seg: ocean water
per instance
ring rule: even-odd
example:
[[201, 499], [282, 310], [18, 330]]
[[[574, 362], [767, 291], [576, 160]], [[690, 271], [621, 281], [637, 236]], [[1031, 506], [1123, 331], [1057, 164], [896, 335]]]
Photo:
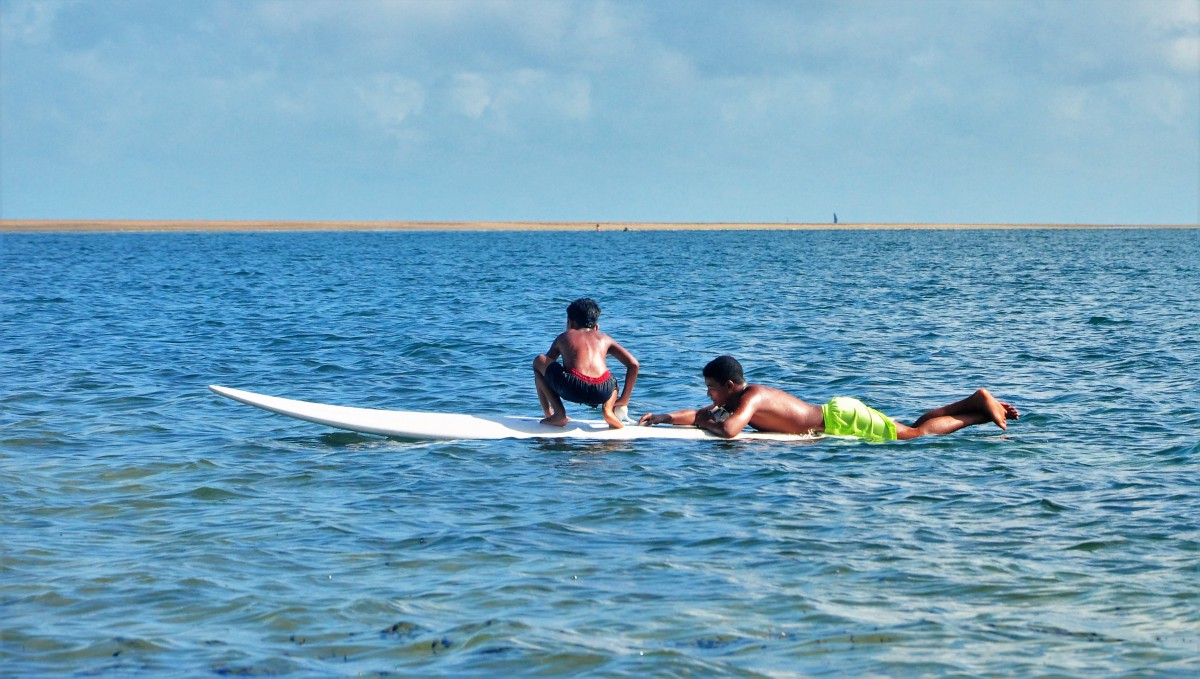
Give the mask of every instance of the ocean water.
[[[0, 235], [0, 675], [597, 676], [1197, 676], [1200, 667], [1200, 230], [779, 232], [42, 234]], [[836, 395], [855, 395], [903, 422], [985, 386], [1023, 412], [1006, 434], [989, 424], [944, 437], [878, 445], [831, 439], [805, 444], [705, 441], [567, 442], [563, 441], [407, 442], [330, 430], [220, 399], [205, 388], [213, 383], [295, 398], [369, 407], [538, 415], [529, 364], [563, 326], [566, 303], [587, 294], [603, 305], [601, 324], [643, 364], [630, 413], [705, 405], [700, 368], [721, 352], [740, 357], [750, 377], [818, 403]]]

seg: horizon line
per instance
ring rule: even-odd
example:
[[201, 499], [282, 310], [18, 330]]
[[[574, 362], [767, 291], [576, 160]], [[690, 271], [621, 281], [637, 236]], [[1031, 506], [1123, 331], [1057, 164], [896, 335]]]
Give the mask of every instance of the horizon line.
[[132, 232], [229, 232], [248, 231], [303, 232], [326, 231], [598, 231], [767, 230], [867, 230], [1040, 229], [1175, 229], [1200, 228], [1200, 224], [1000, 223], [895, 222], [692, 222], [583, 221], [465, 220], [265, 220], [139, 219], [0, 219], [0, 233]]

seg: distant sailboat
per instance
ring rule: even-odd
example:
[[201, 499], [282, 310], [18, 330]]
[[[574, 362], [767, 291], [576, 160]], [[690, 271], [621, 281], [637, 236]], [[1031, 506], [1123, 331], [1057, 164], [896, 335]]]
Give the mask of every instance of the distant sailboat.
[[833, 223], [835, 224], [839, 223], [838, 222], [837, 214], [835, 212], [833, 215]]

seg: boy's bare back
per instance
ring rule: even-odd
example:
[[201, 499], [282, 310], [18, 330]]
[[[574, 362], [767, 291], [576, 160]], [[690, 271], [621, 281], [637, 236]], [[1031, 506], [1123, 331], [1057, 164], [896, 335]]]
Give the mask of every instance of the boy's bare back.
[[556, 358], [556, 354], [561, 354], [564, 368], [574, 370], [591, 377], [598, 377], [607, 372], [606, 357], [613, 344], [612, 338], [596, 328], [587, 329], [571, 328], [560, 334], [555, 340], [548, 355], [552, 358]]
[[746, 424], [760, 431], [777, 432], [793, 434], [806, 434], [821, 428], [823, 424], [821, 408], [775, 388], [761, 385], [747, 385], [745, 390], [733, 396], [724, 406], [733, 413], [744, 412], [748, 419]]

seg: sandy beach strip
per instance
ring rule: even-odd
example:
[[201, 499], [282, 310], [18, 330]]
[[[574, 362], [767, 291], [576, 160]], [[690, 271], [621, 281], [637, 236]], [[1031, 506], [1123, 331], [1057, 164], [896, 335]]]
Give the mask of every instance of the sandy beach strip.
[[662, 231], [689, 230], [923, 230], [954, 229], [1108, 229], [1131, 228], [1200, 228], [1198, 224], [1148, 225], [1088, 224], [954, 224], [932, 223], [740, 223], [719, 222], [701, 223], [627, 222], [533, 222], [475, 221], [471, 222], [403, 221], [264, 221], [146, 220], [26, 220], [0, 220], [0, 232], [14, 233], [91, 232], [105, 233], [128, 232], [269, 232], [376, 231]]

